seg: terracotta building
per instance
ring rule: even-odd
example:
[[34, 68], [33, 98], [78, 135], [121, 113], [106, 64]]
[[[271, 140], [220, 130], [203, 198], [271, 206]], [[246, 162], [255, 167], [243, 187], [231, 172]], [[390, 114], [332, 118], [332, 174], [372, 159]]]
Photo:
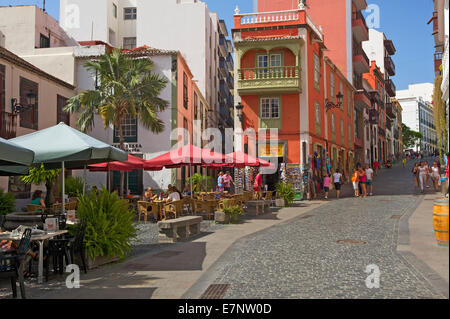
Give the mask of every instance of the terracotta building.
[[[236, 103], [242, 104], [242, 115], [235, 111], [236, 148], [278, 163], [297, 164], [304, 168], [315, 162], [316, 157], [322, 158], [321, 163], [326, 163], [325, 158], [329, 157], [331, 166], [328, 170], [340, 167], [348, 172], [354, 162], [354, 88], [339, 68], [326, 55], [326, 40], [321, 30], [314, 22], [305, 8], [275, 12], [261, 12], [250, 14], [242, 14], [236, 9], [233, 37], [235, 48], [235, 89]], [[265, 140], [271, 137], [270, 129], [278, 129], [278, 135], [269, 147], [265, 145]], [[266, 177], [266, 183], [271, 188], [279, 178], [277, 173]], [[249, 129], [256, 131], [256, 138], [254, 142], [250, 134], [242, 134]], [[322, 165], [319, 170], [320, 177], [328, 171], [326, 165]]]

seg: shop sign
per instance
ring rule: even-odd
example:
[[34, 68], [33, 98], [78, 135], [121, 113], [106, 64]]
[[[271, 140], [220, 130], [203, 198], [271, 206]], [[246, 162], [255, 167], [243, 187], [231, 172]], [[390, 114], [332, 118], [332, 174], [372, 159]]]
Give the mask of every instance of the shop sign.
[[[129, 153], [142, 153], [142, 146], [141, 144], [137, 144], [125, 143], [124, 146], [124, 151], [128, 152]], [[113, 144], [112, 146], [120, 149], [120, 144]]]
[[274, 145], [259, 145], [259, 157], [276, 158], [284, 157], [284, 145], [282, 144], [276, 144]]

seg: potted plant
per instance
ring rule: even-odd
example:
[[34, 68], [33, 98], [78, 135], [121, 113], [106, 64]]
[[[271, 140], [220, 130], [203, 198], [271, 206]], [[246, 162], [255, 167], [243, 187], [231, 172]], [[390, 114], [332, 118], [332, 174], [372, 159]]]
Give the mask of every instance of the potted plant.
[[293, 202], [296, 196], [295, 191], [291, 184], [282, 182], [279, 182], [276, 186], [277, 193], [276, 206], [279, 207], [285, 207], [290, 206]]
[[[75, 198], [83, 194], [83, 180], [79, 177], [67, 177], [65, 180], [65, 194], [70, 198]], [[58, 189], [59, 193], [62, 193], [62, 189], [60, 185], [59, 185]]]
[[3, 225], [5, 216], [15, 211], [15, 198], [13, 194], [11, 193], [5, 193], [3, 189], [0, 189], [0, 230], [2, 226]]
[[212, 178], [208, 176], [206, 176], [196, 173], [191, 177], [186, 180], [186, 185], [190, 185], [192, 179], [193, 190], [192, 190], [194, 193], [205, 192], [212, 187]]
[[129, 206], [128, 201], [121, 199], [114, 193], [109, 193], [107, 189], [103, 188], [100, 192], [93, 192], [86, 195], [78, 197], [78, 207], [77, 214], [80, 220], [86, 221], [86, 230], [84, 239], [88, 268], [94, 268], [98, 266], [125, 258], [131, 250], [131, 239], [136, 236], [136, 231], [133, 220], [135, 213]]
[[243, 213], [242, 208], [238, 206], [230, 206], [232, 207], [224, 208], [224, 212], [227, 217], [228, 223], [230, 224], [234, 224], [238, 222], [239, 218]]

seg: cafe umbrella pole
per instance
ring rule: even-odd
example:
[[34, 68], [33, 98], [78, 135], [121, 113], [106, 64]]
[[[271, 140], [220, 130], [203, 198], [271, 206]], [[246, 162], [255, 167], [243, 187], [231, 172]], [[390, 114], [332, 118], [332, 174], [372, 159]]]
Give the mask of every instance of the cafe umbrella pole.
[[62, 213], [64, 216], [65, 212], [65, 163], [66, 162], [62, 161]]
[[86, 190], [86, 171], [87, 167], [85, 164], [84, 168], [83, 181], [83, 196], [85, 196]]

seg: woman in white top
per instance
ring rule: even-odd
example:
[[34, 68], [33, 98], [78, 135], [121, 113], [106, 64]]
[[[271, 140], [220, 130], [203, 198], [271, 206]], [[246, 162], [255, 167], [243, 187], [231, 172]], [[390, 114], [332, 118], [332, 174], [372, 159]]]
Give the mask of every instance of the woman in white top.
[[419, 181], [422, 194], [423, 192], [424, 194], [424, 187], [426, 183], [427, 177], [429, 173], [428, 167], [427, 167], [425, 162], [421, 162], [421, 164], [418, 169], [419, 171]]
[[333, 183], [334, 183], [337, 194], [337, 199], [339, 199], [340, 198], [341, 182], [342, 175], [339, 170], [338, 168], [336, 171], [337, 172], [333, 174]]
[[434, 188], [437, 193], [438, 191], [438, 184], [440, 177], [440, 170], [437, 162], [434, 162], [433, 166], [431, 169], [431, 176], [433, 183]]

